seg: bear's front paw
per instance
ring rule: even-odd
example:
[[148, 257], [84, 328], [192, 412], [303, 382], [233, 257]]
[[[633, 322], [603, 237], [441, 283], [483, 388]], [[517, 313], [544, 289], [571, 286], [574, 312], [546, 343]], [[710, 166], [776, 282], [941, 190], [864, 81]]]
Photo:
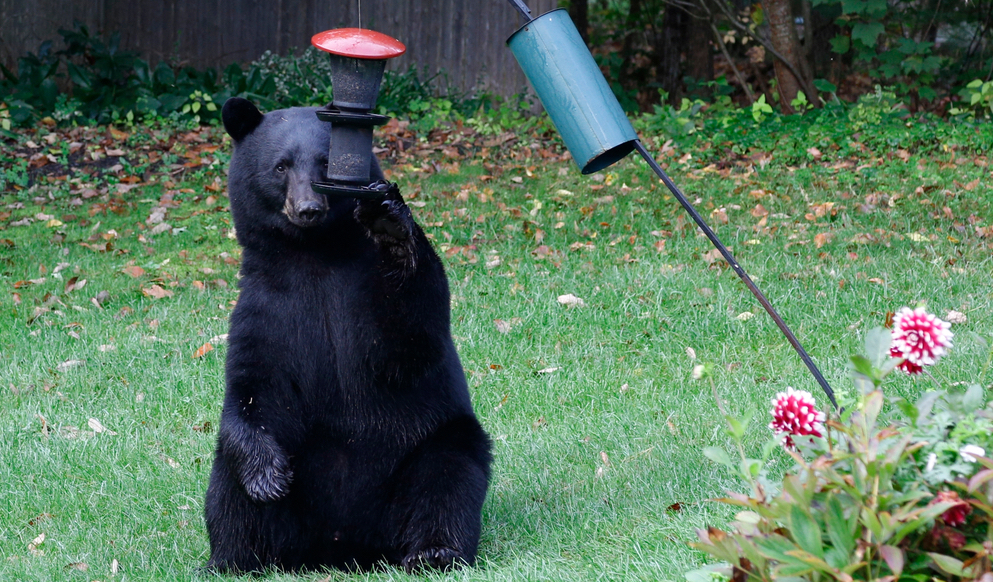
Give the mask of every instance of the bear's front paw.
[[398, 258], [410, 258], [414, 256], [414, 237], [415, 225], [410, 209], [404, 202], [397, 185], [390, 183], [387, 193], [383, 199], [364, 199], [359, 201], [354, 214], [356, 220], [366, 228], [369, 236], [382, 248]]
[[246, 464], [242, 473], [242, 482], [248, 496], [254, 501], [260, 503], [275, 501], [285, 496], [289, 491], [290, 484], [292, 480], [292, 471], [285, 459], [280, 455], [275, 457], [269, 462], [259, 462]]
[[401, 565], [408, 573], [427, 568], [442, 570], [448, 570], [454, 566], [467, 564], [461, 552], [451, 548], [438, 546], [440, 547], [429, 547], [414, 551], [409, 554], [402, 560]]

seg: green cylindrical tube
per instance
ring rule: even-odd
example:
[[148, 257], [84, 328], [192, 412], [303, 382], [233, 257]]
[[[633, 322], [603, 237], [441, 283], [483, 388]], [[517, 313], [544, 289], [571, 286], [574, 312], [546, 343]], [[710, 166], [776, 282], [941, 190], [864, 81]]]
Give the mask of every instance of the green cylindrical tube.
[[582, 173], [589, 174], [607, 167], [623, 158], [633, 150], [637, 135], [565, 9], [558, 9], [547, 13], [529, 22], [512, 35], [507, 42]]

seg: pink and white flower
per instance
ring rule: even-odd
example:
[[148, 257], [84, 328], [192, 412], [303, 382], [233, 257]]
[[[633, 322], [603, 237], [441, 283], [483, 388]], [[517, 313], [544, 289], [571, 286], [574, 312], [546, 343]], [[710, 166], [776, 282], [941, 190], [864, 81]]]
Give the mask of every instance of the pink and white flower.
[[794, 451], [796, 443], [794, 438], [807, 436], [818, 437], [823, 437], [825, 431], [823, 423], [827, 420], [825, 414], [816, 409], [814, 399], [809, 392], [795, 390], [789, 386], [786, 392], [780, 392], [772, 401], [774, 408], [770, 411], [773, 417], [768, 427], [776, 434], [783, 437], [783, 445]]
[[923, 306], [912, 310], [904, 306], [894, 315], [890, 356], [896, 358], [904, 358], [904, 362], [897, 366], [909, 374], [920, 374], [925, 366], [934, 365], [939, 358], [947, 354], [947, 350], [952, 347], [953, 334], [950, 330], [950, 324], [927, 312]]

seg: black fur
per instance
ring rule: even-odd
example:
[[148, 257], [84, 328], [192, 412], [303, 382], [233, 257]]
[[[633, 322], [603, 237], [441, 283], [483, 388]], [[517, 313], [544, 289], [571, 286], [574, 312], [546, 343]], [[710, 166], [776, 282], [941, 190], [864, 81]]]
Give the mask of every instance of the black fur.
[[[240, 298], [232, 314], [226, 372], [227, 383], [216, 454], [204, 508], [212, 553], [207, 567], [223, 571], [256, 571], [272, 567], [294, 570], [319, 567], [368, 568], [380, 560], [412, 570], [474, 563], [480, 531], [481, 509], [489, 480], [490, 442], [473, 414], [464, 374], [450, 334], [449, 289], [442, 265], [394, 184], [385, 200], [326, 199], [310, 192], [310, 180], [321, 179], [327, 162], [328, 124], [318, 121], [312, 108], [297, 108], [261, 114], [248, 102], [231, 100], [224, 107], [224, 124], [236, 142], [229, 175], [229, 191], [238, 240], [244, 249]], [[321, 212], [303, 213], [316, 203]], [[372, 172], [383, 177], [377, 163]]]

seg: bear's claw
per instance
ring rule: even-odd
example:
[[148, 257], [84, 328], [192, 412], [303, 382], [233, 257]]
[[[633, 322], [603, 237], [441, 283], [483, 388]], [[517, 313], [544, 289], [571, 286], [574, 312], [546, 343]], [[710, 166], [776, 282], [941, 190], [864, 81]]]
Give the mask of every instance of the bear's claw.
[[413, 551], [402, 560], [401, 565], [407, 573], [411, 573], [426, 568], [442, 570], [447, 570], [460, 564], [464, 564], [465, 560], [461, 552], [451, 548], [436, 546]]
[[[410, 209], [404, 202], [397, 185], [389, 182], [389, 187], [385, 197], [377, 200], [363, 199], [359, 201], [354, 214], [355, 219], [367, 229], [368, 236], [382, 249], [394, 258], [404, 262], [406, 267], [414, 267], [413, 263], [416, 257], [416, 250], [414, 234], [416, 228]], [[411, 269], [404, 267], [403, 272]]]

